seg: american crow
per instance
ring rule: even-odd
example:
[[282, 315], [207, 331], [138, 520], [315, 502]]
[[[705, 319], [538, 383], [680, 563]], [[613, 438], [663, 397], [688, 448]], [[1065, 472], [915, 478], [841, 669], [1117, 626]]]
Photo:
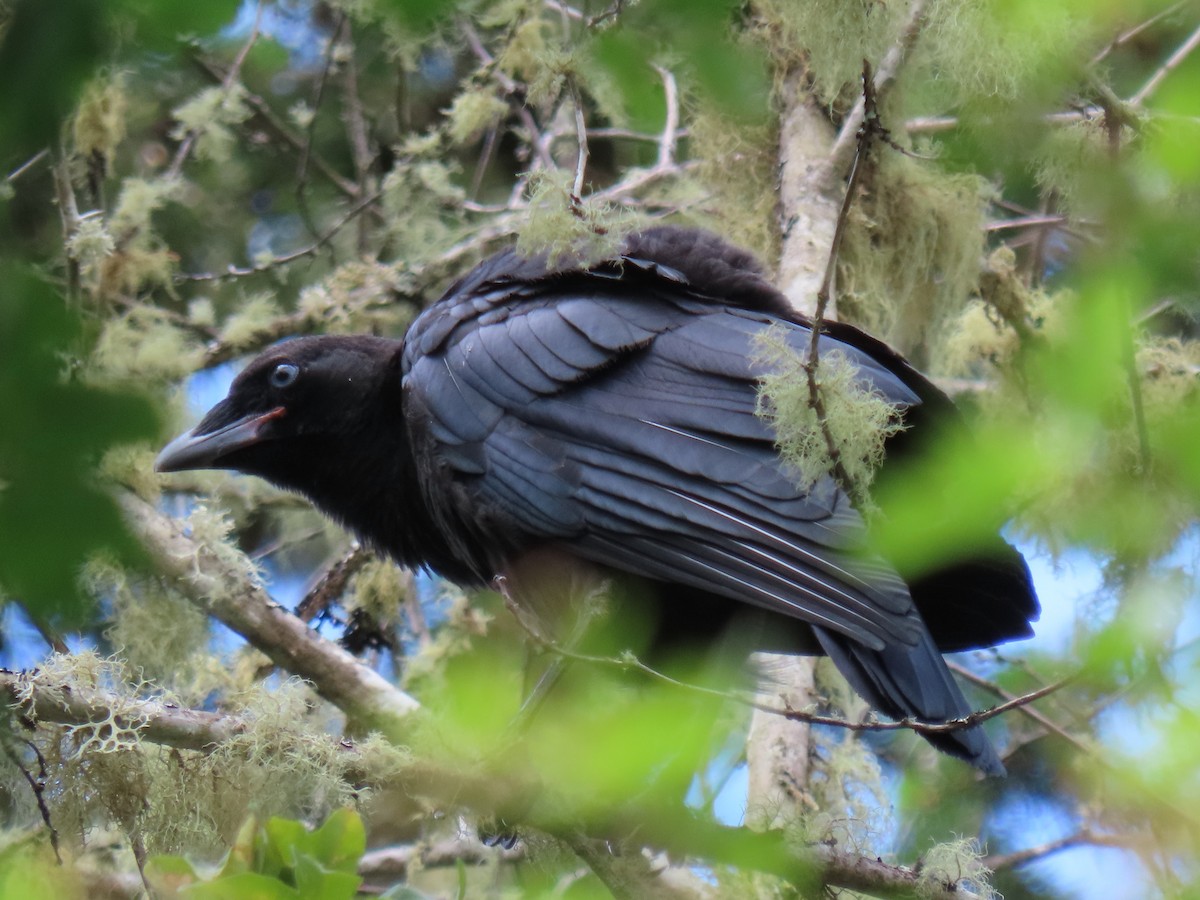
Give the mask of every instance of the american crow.
[[[831, 477], [803, 492], [778, 452], [771, 425], [755, 412], [760, 375], [755, 339], [770, 327], [784, 328], [791, 347], [807, 353], [811, 328], [764, 278], [754, 258], [706, 232], [662, 226], [631, 236], [616, 259], [586, 266], [503, 252], [478, 265], [417, 319], [402, 341], [365, 336], [301, 337], [273, 346], [249, 364], [199, 425], [167, 446], [156, 461], [159, 472], [221, 467], [251, 473], [297, 492], [404, 565], [425, 567], [464, 586], [486, 584], [498, 575], [575, 560], [642, 580], [667, 605], [665, 628], [689, 628], [718, 610], [760, 609], [776, 624], [788, 621], [792, 650], [827, 654], [870, 705], [887, 716], [939, 722], [971, 711], [939, 653], [1027, 636], [1039, 610], [1023, 558], [999, 537], [984, 554], [906, 584], [885, 560], [860, 553], [865, 523]], [[836, 349], [857, 367], [862, 381], [900, 409], [911, 429], [890, 440], [889, 455], [913, 441], [925, 418], [951, 410], [949, 399], [885, 345], [848, 326], [831, 323], [819, 339], [822, 353]], [[978, 726], [929, 737], [936, 746], [994, 774], [1004, 767]], [[771, 627], [760, 646], [771, 647], [788, 630]]]

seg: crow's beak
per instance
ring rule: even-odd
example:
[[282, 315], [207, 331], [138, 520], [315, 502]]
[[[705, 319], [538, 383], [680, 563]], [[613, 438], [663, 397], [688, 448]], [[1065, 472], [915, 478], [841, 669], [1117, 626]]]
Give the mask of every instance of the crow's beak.
[[211, 431], [201, 432], [207, 423], [207, 419], [190, 431], [184, 433], [165, 446], [156, 459], [154, 467], [156, 472], [162, 473], [211, 468], [227, 468], [220, 460], [231, 452], [256, 444], [263, 438], [262, 430], [265, 425], [283, 416], [286, 411], [284, 407], [277, 407], [267, 412], [251, 414]]

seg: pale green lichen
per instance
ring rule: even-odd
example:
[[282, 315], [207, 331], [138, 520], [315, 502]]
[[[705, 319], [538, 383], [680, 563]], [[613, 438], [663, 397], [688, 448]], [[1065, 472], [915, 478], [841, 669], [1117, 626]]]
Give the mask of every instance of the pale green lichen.
[[320, 281], [303, 288], [297, 302], [297, 311], [311, 321], [318, 323], [321, 333], [361, 333], [365, 331], [384, 334], [400, 334], [412, 317], [414, 309], [408, 304], [397, 302], [397, 297], [412, 294], [415, 289], [412, 277], [404, 270], [403, 263], [387, 264], [375, 261], [352, 260], [336, 268]]
[[77, 152], [83, 156], [110, 159], [125, 136], [128, 101], [122, 76], [117, 74], [97, 77], [86, 88], [81, 99], [72, 124], [74, 144]]
[[[149, 709], [144, 700], [173, 705], [180, 702], [136, 677], [124, 661], [86, 653], [49, 657], [43, 666], [19, 681], [15, 699], [26, 707], [26, 715], [38, 725], [29, 735], [45, 766], [45, 799], [63, 844], [73, 849], [99, 830], [115, 825], [150, 852], [210, 854], [228, 842], [248, 813], [322, 819], [331, 809], [361, 800], [369, 792], [351, 783], [398, 775], [408, 763], [407, 753], [377, 738], [365, 740], [360, 754], [335, 739], [343, 724], [337, 711], [317, 701], [307, 685], [294, 678], [272, 688], [259, 684], [243, 692], [225, 691], [222, 712], [241, 721], [245, 730], [204, 752], [158, 746], [143, 739]], [[103, 691], [108, 714], [86, 724], [60, 725], [37, 721], [37, 709], [27, 706], [36, 689], [38, 694], [79, 697], [84, 690]], [[0, 778], [13, 795], [30, 794], [17, 767], [0, 763]]]
[[288, 111], [289, 118], [300, 128], [306, 130], [311, 126], [315, 116], [315, 111], [303, 100], [299, 100], [292, 105]]
[[388, 223], [389, 235], [398, 247], [402, 257], [412, 266], [435, 256], [452, 246], [462, 233], [462, 202], [465, 196], [463, 189], [455, 183], [451, 166], [441, 161], [416, 159], [395, 166], [382, 183], [382, 201]]
[[584, 265], [615, 257], [619, 251], [625, 236], [641, 225], [639, 216], [628, 210], [607, 202], [571, 197], [570, 176], [564, 172], [537, 171], [529, 179], [530, 207], [527, 221], [521, 231], [517, 245], [518, 251], [526, 255], [546, 254], [552, 265], [568, 261]]
[[136, 576], [108, 561], [94, 560], [86, 567], [84, 578], [89, 593], [103, 601], [110, 614], [105, 636], [128, 664], [143, 676], [172, 691], [186, 703], [201, 702], [215, 686], [207, 663], [207, 644], [210, 634], [208, 617], [193, 604], [181, 597], [164, 582]]
[[[197, 570], [199, 579], [209, 581], [212, 593], [240, 590], [247, 582], [257, 585], [262, 585], [262, 572], [259, 566], [231, 542], [230, 537], [234, 530], [234, 523], [224, 512], [210, 509], [203, 504], [197, 504], [185, 521], [185, 526], [190, 533], [197, 550]], [[199, 553], [212, 553], [221, 564], [216, 567], [200, 567], [199, 562]], [[227, 576], [233, 583], [223, 583]]]
[[259, 343], [262, 334], [269, 331], [271, 326], [281, 316], [282, 311], [275, 297], [268, 293], [257, 293], [248, 297], [239, 304], [236, 312], [226, 320], [222, 328], [221, 340], [233, 348], [249, 348]]
[[784, 71], [792, 65], [802, 65], [811, 76], [816, 93], [822, 102], [830, 103], [857, 92], [864, 58], [878, 63], [888, 47], [894, 43], [907, 16], [909, 4], [903, 0], [808, 0], [798, 3], [793, 0], [767, 0], [754, 5], [759, 19], [757, 32], [772, 54], [778, 58], [777, 71]]
[[913, 65], [929, 72], [928, 84], [942, 94], [942, 102], [946, 107], [976, 98], [1006, 101], [1024, 101], [1040, 96], [1057, 68], [1081, 57], [1094, 40], [1097, 27], [1104, 27], [1086, 2], [1044, 3], [1033, 0], [985, 0], [971, 3], [960, 0], [931, 0], [925, 14], [923, 27], [913, 51]]
[[374, 559], [367, 563], [354, 578], [352, 594], [349, 601], [350, 608], [364, 611], [375, 621], [384, 623], [397, 621], [401, 605], [407, 596], [410, 585], [409, 577], [390, 560]]
[[[1053, 191], [1060, 201], [1063, 209], [1081, 218], [1105, 213], [1103, 205], [1111, 197], [1111, 186], [1114, 176], [1111, 137], [1103, 117], [1063, 125], [1048, 132], [1038, 148], [1035, 175], [1043, 192]], [[1127, 148], [1139, 135], [1126, 125], [1118, 135], [1119, 146]]]
[[758, 338], [754, 362], [765, 371], [759, 377], [760, 387], [758, 413], [771, 423], [781, 455], [789, 465], [800, 488], [805, 491], [832, 474], [834, 465], [825, 437], [826, 428], [845, 471], [858, 495], [864, 497], [883, 458], [885, 440], [904, 428], [898, 410], [879, 393], [871, 389], [858, 369], [841, 352], [827, 350], [818, 358], [817, 385], [825, 410], [824, 429], [817, 413], [805, 369], [806, 357], [787, 343], [785, 333], [774, 327]]
[[984, 854], [975, 838], [961, 838], [950, 842], [935, 845], [924, 856], [918, 874], [918, 891], [921, 896], [942, 896], [945, 892], [963, 889], [970, 891], [982, 900], [999, 900], [1000, 896], [990, 884], [991, 870], [983, 865]]
[[487, 130], [496, 127], [508, 110], [508, 104], [491, 89], [474, 88], [466, 90], [455, 97], [447, 114], [449, 135], [452, 143], [462, 146], [471, 143]]
[[986, 182], [974, 175], [950, 175], [927, 164], [888, 151], [882, 154], [869, 186], [853, 204], [838, 261], [838, 315], [896, 346], [919, 365], [928, 363], [932, 340], [947, 320], [957, 314], [976, 291], [984, 249], [984, 223], [989, 189]]
[[176, 326], [165, 311], [149, 306], [137, 306], [124, 314], [110, 318], [105, 325], [89, 363], [89, 376], [101, 383], [144, 381], [148, 379], [158, 382], [177, 379], [193, 371], [200, 362], [203, 349], [193, 336]]
[[177, 123], [170, 136], [176, 140], [195, 139], [194, 152], [197, 158], [220, 163], [230, 160], [237, 141], [233, 127], [242, 123], [253, 114], [247, 101], [245, 87], [236, 82], [228, 88], [217, 86], [205, 88], [172, 111]]
[[184, 193], [184, 185], [180, 180], [165, 178], [154, 179], [128, 178], [122, 182], [121, 189], [110, 223], [111, 229], [125, 241], [130, 237], [128, 233], [143, 231], [149, 228], [151, 215], [168, 203], [180, 201]]
[[69, 258], [78, 263], [82, 277], [94, 288], [99, 285], [102, 263], [116, 250], [116, 243], [103, 218], [99, 215], [89, 215], [81, 218], [74, 232], [67, 241], [66, 249]]
[[731, 124], [729, 118], [710, 106], [700, 106], [689, 119], [688, 127], [692, 137], [691, 146], [700, 163], [695, 179], [686, 179], [685, 183], [701, 185], [704, 198], [688, 204], [688, 214], [700, 224], [718, 231], [737, 244], [751, 250], [771, 268], [779, 256], [780, 240], [778, 221], [778, 178], [777, 137], [770, 126], [747, 123]]

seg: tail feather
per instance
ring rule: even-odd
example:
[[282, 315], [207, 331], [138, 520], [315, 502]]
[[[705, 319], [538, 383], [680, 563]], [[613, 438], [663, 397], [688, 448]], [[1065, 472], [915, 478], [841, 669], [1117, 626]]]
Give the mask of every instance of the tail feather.
[[[937, 723], [970, 715], [972, 711], [928, 632], [915, 646], [890, 644], [877, 651], [820, 627], [813, 628], [822, 647], [850, 684], [872, 707], [894, 719], [911, 718], [922, 722]], [[965, 760], [989, 775], [1005, 775], [1004, 765], [980, 725], [948, 732], [923, 735], [929, 742], [942, 751]]]

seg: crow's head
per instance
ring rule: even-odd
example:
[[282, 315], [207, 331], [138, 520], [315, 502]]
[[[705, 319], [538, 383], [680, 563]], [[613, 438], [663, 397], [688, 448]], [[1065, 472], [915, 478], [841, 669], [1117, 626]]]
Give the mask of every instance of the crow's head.
[[347, 449], [374, 426], [384, 409], [400, 416], [399, 341], [364, 336], [344, 337], [333, 336], [300, 338], [278, 344], [254, 359], [235, 379], [227, 396], [210, 410], [196, 427], [178, 437], [161, 451], [154, 466], [159, 473], [198, 469], [231, 469], [261, 476], [286, 487], [304, 490], [312, 486], [306, 482], [327, 470], [334, 454], [342, 466], [348, 461]]

